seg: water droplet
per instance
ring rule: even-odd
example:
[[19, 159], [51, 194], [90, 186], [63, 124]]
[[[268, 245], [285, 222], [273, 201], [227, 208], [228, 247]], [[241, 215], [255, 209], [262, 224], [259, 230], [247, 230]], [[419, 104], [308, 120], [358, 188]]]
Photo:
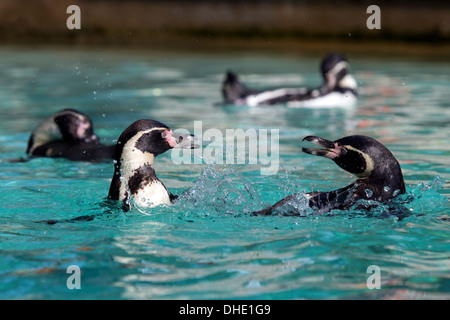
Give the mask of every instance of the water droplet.
[[384, 189], [385, 192], [389, 192], [390, 188], [391, 187], [385, 186]]
[[393, 196], [395, 197], [401, 192], [399, 191], [401, 190], [397, 189], [393, 192]]
[[366, 189], [365, 191], [367, 198], [371, 198], [373, 195], [373, 191], [369, 189]]

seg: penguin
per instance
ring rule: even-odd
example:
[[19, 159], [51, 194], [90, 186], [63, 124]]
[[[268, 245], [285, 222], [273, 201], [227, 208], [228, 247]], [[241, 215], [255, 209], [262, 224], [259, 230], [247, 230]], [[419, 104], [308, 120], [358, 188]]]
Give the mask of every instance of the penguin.
[[37, 157], [60, 157], [75, 161], [87, 161], [96, 162], [111, 159], [113, 159], [115, 145], [105, 145], [100, 143], [98, 136], [94, 134], [93, 124], [90, 118], [85, 114], [74, 109], [63, 109], [41, 122], [31, 133], [26, 151], [29, 159]]
[[[400, 165], [392, 153], [382, 144], [371, 137], [359, 135], [352, 135], [333, 141], [315, 136], [307, 136], [301, 141], [309, 141], [323, 148], [302, 148], [302, 151], [308, 154], [324, 157], [332, 160], [342, 169], [358, 177], [358, 179], [349, 185], [339, 189], [325, 192], [320, 191], [303, 194], [294, 194], [285, 198], [268, 208], [254, 213], [258, 215], [268, 215], [281, 208], [285, 205], [300, 198], [306, 199], [307, 206], [320, 214], [326, 213], [334, 209], [349, 210], [361, 199], [372, 200], [382, 203], [386, 203], [397, 196], [406, 192], [403, 176]], [[294, 211], [288, 214], [299, 214]]]
[[177, 197], [170, 192], [158, 178], [153, 166], [154, 160], [157, 156], [173, 148], [177, 148], [194, 149], [199, 147], [198, 139], [193, 135], [175, 133], [166, 125], [156, 120], [143, 119], [135, 122], [122, 132], [118, 140], [116, 146], [114, 160], [114, 173], [111, 182], [107, 199], [122, 201], [126, 207], [129, 207], [128, 201], [132, 196], [134, 204], [141, 209], [151, 208], [160, 205], [169, 205], [173, 204]]
[[354, 106], [357, 101], [357, 84], [355, 79], [350, 73], [350, 66], [346, 57], [339, 53], [330, 53], [323, 58], [321, 63], [320, 70], [323, 80], [322, 86], [316, 89], [298, 88], [285, 88], [264, 90], [260, 91], [250, 89], [240, 82], [238, 76], [231, 71], [228, 71], [222, 84], [222, 93], [225, 104], [243, 105], [254, 106], [262, 105], [285, 104], [289, 107], [296, 108], [326, 108], [339, 107], [346, 108]]

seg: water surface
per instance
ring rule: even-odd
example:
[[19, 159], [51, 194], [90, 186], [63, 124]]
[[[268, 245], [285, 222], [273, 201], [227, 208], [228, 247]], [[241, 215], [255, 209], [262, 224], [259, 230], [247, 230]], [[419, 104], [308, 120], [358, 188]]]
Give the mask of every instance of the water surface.
[[[250, 87], [261, 88], [275, 86], [318, 86], [321, 80], [317, 69], [321, 56], [262, 52], [222, 52], [194, 53], [147, 50], [78, 49], [3, 47], [0, 51], [0, 178], [0, 299], [419, 299], [450, 298], [450, 207], [449, 202], [450, 62], [406, 56], [395, 58], [349, 55], [353, 72], [360, 88], [359, 104], [352, 110], [327, 109], [290, 109], [284, 106], [250, 108], [246, 107], [221, 106], [220, 84], [227, 69], [234, 69]], [[36, 159], [22, 163], [10, 163], [7, 159], [23, 157], [30, 131], [42, 120], [62, 108], [76, 108], [91, 116], [98, 134], [104, 143], [113, 143], [129, 124], [141, 118], [157, 119], [173, 128], [194, 129], [194, 121], [202, 121], [202, 129], [279, 129], [279, 173], [268, 176], [261, 175], [261, 164], [232, 165], [188, 164], [174, 165], [169, 153], [160, 156], [155, 164], [159, 177], [175, 195], [190, 187], [192, 191], [185, 200], [172, 207], [160, 207], [144, 212], [134, 209], [129, 212], [107, 208], [104, 204], [113, 170], [113, 163], [84, 163], [58, 159]], [[248, 214], [295, 192], [340, 188], [355, 179], [328, 160], [301, 153], [301, 138], [312, 134], [333, 140], [353, 134], [369, 135], [384, 143], [400, 161], [407, 187], [409, 217], [402, 219], [390, 215], [368, 216], [360, 212], [337, 212], [324, 216], [285, 217], [281, 216], [257, 217]], [[66, 285], [69, 265], [78, 265], [82, 272], [80, 290], [69, 290]], [[370, 265], [380, 266], [382, 288], [370, 290], [366, 284]], [[96, 216], [92, 221], [66, 222], [62, 220], [85, 215]], [[48, 218], [63, 221], [52, 225], [37, 222]]]

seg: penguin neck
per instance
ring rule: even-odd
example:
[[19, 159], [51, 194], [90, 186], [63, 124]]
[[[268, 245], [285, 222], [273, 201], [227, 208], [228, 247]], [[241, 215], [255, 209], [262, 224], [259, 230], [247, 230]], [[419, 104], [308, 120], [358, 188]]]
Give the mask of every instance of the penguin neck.
[[155, 155], [145, 152], [140, 151], [139, 149], [134, 148], [129, 152], [125, 152], [121, 158], [120, 163], [116, 163], [115, 175], [115, 179], [119, 180], [111, 186], [118, 186], [119, 190], [118, 199], [124, 201], [132, 197], [135, 204], [140, 208], [149, 208], [163, 204], [168, 205], [172, 205], [173, 196], [164, 185], [157, 177], [153, 165]]
[[394, 170], [391, 174], [385, 175], [375, 175], [373, 174], [368, 177], [356, 180], [353, 184], [356, 188], [356, 193], [362, 198], [369, 200], [374, 200], [382, 202], [395, 198], [398, 194], [402, 194], [406, 192], [403, 178], [402, 173]]
[[310, 207], [317, 209], [319, 212], [323, 213], [335, 209], [346, 210], [352, 207], [357, 201], [362, 199], [369, 200], [374, 200], [382, 203], [392, 199], [398, 195], [406, 192], [403, 177], [400, 169], [398, 166], [398, 170], [393, 169], [390, 174], [372, 174], [366, 177], [360, 178], [345, 187], [326, 192], [314, 192], [307, 194], [309, 201]]
[[133, 176], [136, 171], [143, 167], [149, 167], [149, 166], [153, 168], [153, 165], [155, 157], [153, 154], [139, 151], [137, 149], [133, 149], [133, 151], [129, 155], [127, 152], [126, 156], [121, 158], [119, 166], [120, 174], [124, 179], [128, 180], [132, 176]]
[[[134, 190], [130, 189], [129, 181], [136, 175], [147, 175], [146, 183], [149, 183], [153, 180], [157, 180], [153, 166], [155, 156], [150, 153], [143, 152], [133, 147], [129, 149], [127, 144], [124, 148], [119, 159], [120, 160], [115, 159], [115, 170], [112, 183], [110, 189], [110, 195], [114, 199], [123, 200], [127, 200]], [[142, 171], [145, 167], [145, 173]]]
[[146, 161], [132, 161], [128, 160], [121, 164], [120, 168], [121, 172], [120, 187], [119, 194], [120, 200], [127, 200], [131, 197], [133, 202], [137, 207], [142, 209], [154, 207], [160, 205], [171, 205], [173, 197], [161, 181], [157, 178], [156, 173], [153, 167], [153, 156], [148, 156]]

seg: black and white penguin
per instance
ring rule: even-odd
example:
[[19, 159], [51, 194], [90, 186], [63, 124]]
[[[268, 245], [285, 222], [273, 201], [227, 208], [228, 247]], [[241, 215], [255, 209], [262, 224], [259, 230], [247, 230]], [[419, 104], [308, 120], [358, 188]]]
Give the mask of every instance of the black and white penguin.
[[330, 108], [337, 107], [346, 108], [354, 106], [357, 101], [357, 84], [355, 79], [350, 73], [350, 66], [346, 57], [339, 53], [327, 54], [323, 59], [320, 68], [323, 79], [323, 83], [321, 87], [316, 89], [298, 88], [286, 88], [263, 90], [253, 90], [248, 88], [240, 82], [237, 75], [232, 72], [227, 72], [222, 85], [222, 95], [226, 104], [245, 105], [251, 106], [281, 104], [287, 104], [288, 107], [299, 108]]
[[309, 141], [325, 149], [311, 148], [302, 148], [303, 152], [333, 160], [339, 167], [359, 177], [356, 181], [345, 187], [336, 190], [325, 192], [314, 192], [303, 194], [293, 194], [281, 200], [271, 207], [254, 213], [259, 214], [270, 214], [274, 211], [281, 208], [288, 203], [304, 196], [307, 200], [309, 207], [320, 213], [325, 213], [334, 209], [349, 210], [359, 199], [374, 200], [381, 203], [385, 203], [398, 195], [406, 192], [402, 172], [399, 163], [390, 151], [381, 143], [370, 137], [359, 135], [346, 137], [333, 141], [314, 136], [305, 137], [303, 141]]
[[134, 203], [141, 209], [149, 208], [164, 204], [171, 205], [176, 198], [157, 177], [153, 165], [155, 157], [173, 148], [180, 148], [193, 149], [199, 147], [198, 141], [196, 137], [192, 135], [174, 133], [169, 127], [162, 123], [154, 120], [138, 120], [132, 124], [122, 133], [117, 142], [114, 160], [114, 173], [109, 190], [108, 199], [122, 201], [125, 203], [132, 197]]
[[79, 111], [72, 109], [64, 109], [54, 114], [50, 117], [42, 121], [32, 132], [29, 139], [26, 153], [30, 158], [37, 157], [61, 157], [76, 161], [91, 161], [95, 162], [113, 158], [115, 145], [105, 145], [100, 143], [98, 136], [94, 134], [93, 124], [90, 118], [85, 114]]

